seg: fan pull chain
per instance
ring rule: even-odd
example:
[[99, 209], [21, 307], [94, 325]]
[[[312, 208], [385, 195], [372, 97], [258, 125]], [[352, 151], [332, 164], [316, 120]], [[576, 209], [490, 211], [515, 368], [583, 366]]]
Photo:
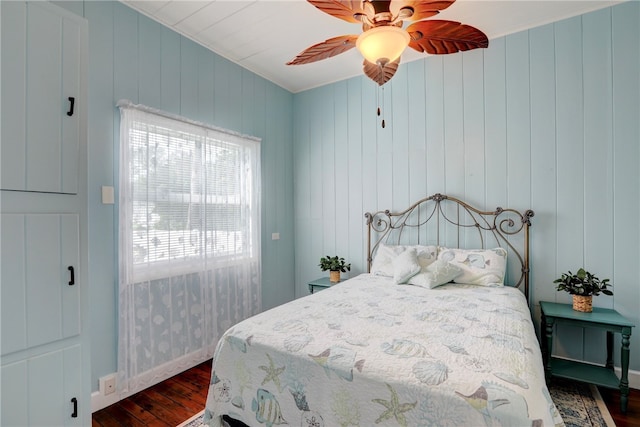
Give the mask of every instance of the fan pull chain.
[[384, 92], [382, 95], [382, 109], [380, 106], [380, 91], [384, 91], [384, 87], [379, 87], [379, 89], [376, 94], [377, 101], [376, 103], [378, 104], [377, 111], [377, 116], [379, 117], [382, 115], [381, 127], [384, 128], [386, 127], [384, 116], [382, 113], [384, 109]]

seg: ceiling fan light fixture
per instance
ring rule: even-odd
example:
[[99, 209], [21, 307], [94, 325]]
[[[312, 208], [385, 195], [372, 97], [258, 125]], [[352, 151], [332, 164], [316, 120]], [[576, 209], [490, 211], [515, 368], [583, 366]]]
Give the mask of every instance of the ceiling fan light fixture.
[[357, 39], [356, 46], [366, 60], [374, 64], [384, 65], [395, 60], [400, 57], [404, 50], [408, 45], [410, 41], [410, 37], [407, 31], [401, 28], [394, 26], [378, 26], [370, 29], [362, 33]]

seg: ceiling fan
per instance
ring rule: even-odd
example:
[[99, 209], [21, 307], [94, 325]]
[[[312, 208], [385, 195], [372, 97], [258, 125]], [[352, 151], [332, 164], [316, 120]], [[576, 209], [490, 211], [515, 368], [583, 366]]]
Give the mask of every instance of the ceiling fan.
[[[362, 33], [358, 35], [342, 35], [311, 46], [303, 51], [286, 65], [305, 64], [329, 58], [357, 47], [364, 57], [363, 69], [365, 74], [381, 86], [391, 79], [399, 66], [401, 54], [407, 46], [417, 51], [432, 54], [447, 54], [479, 48], [488, 48], [488, 38], [483, 32], [471, 26], [448, 20], [426, 20], [452, 5], [456, 0], [351, 0], [347, 1], [331, 0], [306, 0], [325, 13], [348, 22], [362, 24]], [[417, 21], [404, 28], [404, 21]]]

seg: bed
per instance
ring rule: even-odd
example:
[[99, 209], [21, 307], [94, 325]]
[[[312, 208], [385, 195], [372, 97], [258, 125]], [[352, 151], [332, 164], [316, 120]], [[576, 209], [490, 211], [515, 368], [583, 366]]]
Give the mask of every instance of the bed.
[[420, 200], [402, 212], [381, 211], [365, 214], [367, 233], [367, 272], [322, 291], [284, 304], [236, 324], [222, 336], [215, 351], [204, 419], [209, 426], [227, 425], [225, 420], [236, 420], [251, 426], [297, 425], [306, 426], [547, 426], [564, 425], [546, 388], [539, 344], [536, 338], [527, 299], [529, 291], [529, 229], [534, 212], [497, 208], [493, 211], [481, 211], [454, 197], [438, 194]]

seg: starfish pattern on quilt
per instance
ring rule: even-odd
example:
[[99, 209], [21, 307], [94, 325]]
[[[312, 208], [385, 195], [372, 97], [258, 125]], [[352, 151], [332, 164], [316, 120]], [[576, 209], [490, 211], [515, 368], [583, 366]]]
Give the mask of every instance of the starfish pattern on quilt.
[[279, 376], [285, 371], [285, 367], [276, 368], [274, 363], [271, 357], [267, 352], [265, 354], [269, 360], [269, 366], [260, 365], [259, 368], [267, 373], [261, 384], [263, 386], [271, 381], [278, 387], [278, 391], [282, 391]]
[[373, 402], [383, 405], [387, 410], [381, 414], [375, 422], [377, 424], [383, 421], [394, 417], [399, 425], [406, 427], [407, 425], [407, 421], [404, 412], [411, 410], [416, 406], [417, 402], [411, 403], [404, 403], [400, 404], [398, 395], [391, 385], [384, 383], [391, 392], [391, 399], [387, 401], [383, 399], [372, 399]]

